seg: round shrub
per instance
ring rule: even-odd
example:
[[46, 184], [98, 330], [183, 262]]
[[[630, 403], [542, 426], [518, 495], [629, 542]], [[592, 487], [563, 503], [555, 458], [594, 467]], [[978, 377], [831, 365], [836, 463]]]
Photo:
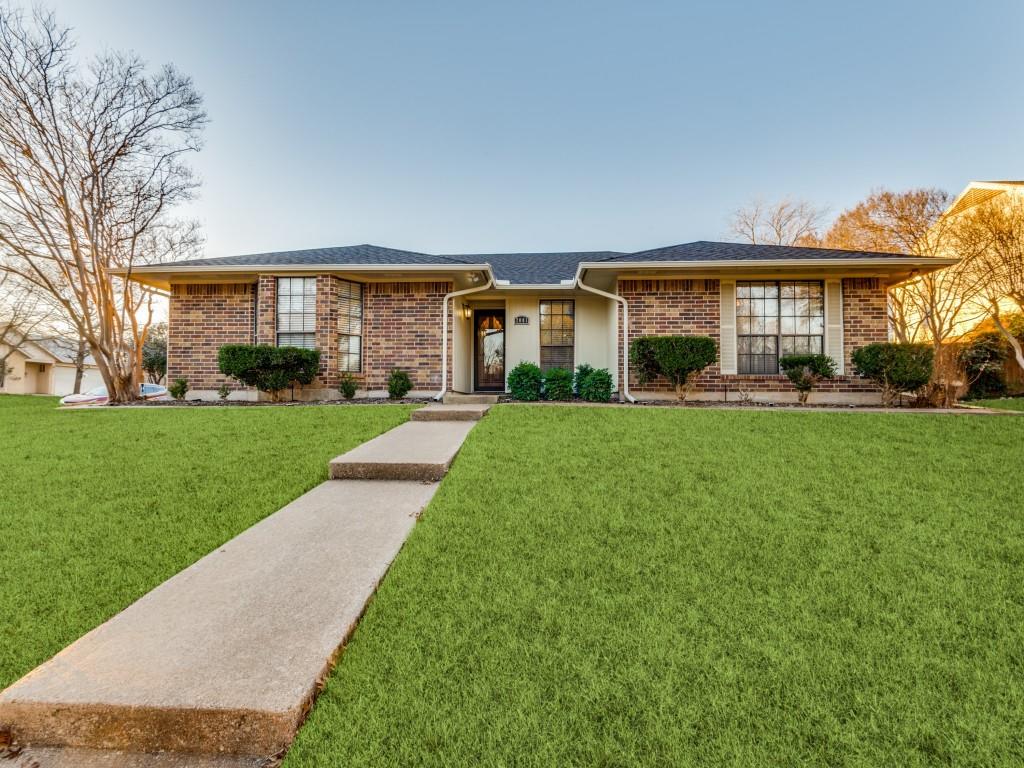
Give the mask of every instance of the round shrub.
[[187, 380], [182, 378], [178, 378], [168, 387], [168, 391], [175, 400], [184, 400], [189, 388]]
[[631, 343], [630, 360], [638, 373], [641, 383], [646, 383], [660, 374], [672, 383], [679, 399], [684, 400], [689, 389], [697, 375], [717, 360], [717, 347], [713, 338], [706, 336], [644, 336], [636, 339]]
[[295, 384], [306, 385], [311, 384], [319, 370], [320, 351], [295, 347], [278, 347], [264, 344], [258, 345], [239, 344], [221, 346], [218, 353], [218, 363], [221, 373], [230, 376], [245, 385], [256, 387], [259, 391], [271, 394], [273, 400], [279, 400], [281, 391]]
[[781, 358], [779, 364], [783, 372], [790, 380], [798, 392], [799, 402], [805, 405], [815, 385], [824, 379], [830, 379], [835, 377], [837, 369], [835, 362], [830, 356], [817, 354], [807, 354], [805, 355], [788, 355]]
[[581, 399], [591, 402], [610, 402], [612, 392], [612, 378], [608, 369], [592, 369], [582, 380], [577, 372], [577, 382], [578, 394]]
[[554, 401], [565, 401], [573, 399], [573, 373], [567, 369], [561, 368], [552, 368], [545, 373], [543, 378], [544, 394], [546, 399]]
[[400, 399], [406, 396], [412, 388], [412, 383], [408, 373], [400, 369], [395, 368], [390, 372], [388, 382], [388, 388], [389, 398], [394, 399]]
[[511, 370], [508, 377], [509, 390], [513, 398], [517, 400], [533, 402], [540, 399], [543, 379], [541, 369], [536, 365], [525, 361], [520, 363]]
[[882, 391], [884, 403], [892, 404], [903, 392], [915, 392], [925, 386], [930, 380], [933, 372], [934, 350], [930, 345], [924, 344], [892, 343], [875, 343], [859, 348], [852, 353], [851, 358], [857, 374], [875, 383]]
[[339, 378], [339, 383], [338, 388], [340, 393], [345, 399], [350, 400], [354, 398], [357, 390], [357, 382], [354, 376], [350, 373], [344, 371]]

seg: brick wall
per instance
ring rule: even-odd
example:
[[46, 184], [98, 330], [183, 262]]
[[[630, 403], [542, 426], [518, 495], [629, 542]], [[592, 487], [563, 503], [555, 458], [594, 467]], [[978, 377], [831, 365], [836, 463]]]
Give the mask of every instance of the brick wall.
[[842, 282], [843, 322], [845, 365], [846, 373], [852, 373], [851, 355], [854, 350], [868, 344], [888, 341], [887, 291], [877, 278], [846, 278]]
[[220, 346], [233, 343], [253, 342], [255, 285], [242, 284], [174, 284], [172, 288], [169, 304], [169, 324], [167, 381], [171, 382], [179, 378], [187, 379], [191, 390], [215, 390], [225, 383], [234, 390], [247, 389], [219, 373], [217, 357]]
[[[397, 367], [409, 373], [415, 390], [438, 390], [441, 384], [441, 313], [443, 297], [453, 289], [451, 282], [392, 282], [366, 284], [364, 291], [363, 380], [367, 389], [385, 389], [390, 369]], [[452, 332], [453, 322], [449, 316], [448, 362], [450, 383], [451, 379]]]
[[[629, 302], [630, 339], [645, 335], [707, 335], [719, 342], [720, 288], [718, 280], [619, 280], [617, 292]], [[851, 350], [869, 343], [888, 340], [886, 288], [876, 279], [843, 279], [844, 353], [847, 375], [817, 385], [815, 392], [864, 395], [872, 395], [878, 391], [868, 382], [853, 375], [850, 360]], [[711, 397], [732, 399], [742, 390], [752, 393], [784, 393], [795, 398], [795, 390], [784, 375], [722, 375], [717, 361], [697, 379], [694, 391]], [[637, 396], [675, 393], [672, 385], [661, 377], [643, 386], [639, 384], [635, 371], [630, 370], [630, 391]], [[621, 366], [622, 342], [620, 334], [619, 345]]]
[[[619, 280], [618, 292], [628, 303], [630, 324], [629, 333], [630, 339], [645, 335], [706, 335], [714, 338], [717, 345], [719, 338], [719, 280], [661, 279], [657, 280]], [[641, 387], [635, 371], [630, 369], [629, 389], [635, 394], [647, 392], [674, 392], [672, 385], [662, 377]], [[618, 343], [622, 365], [622, 339], [620, 333]], [[716, 374], [719, 366], [715, 363], [713, 369]], [[622, 320], [620, 307], [619, 325]]]

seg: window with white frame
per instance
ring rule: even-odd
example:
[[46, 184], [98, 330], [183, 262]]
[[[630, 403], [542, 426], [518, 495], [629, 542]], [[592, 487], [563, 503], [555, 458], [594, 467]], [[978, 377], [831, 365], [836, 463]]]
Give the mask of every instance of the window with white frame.
[[737, 362], [739, 374], [775, 374], [779, 372], [779, 358], [786, 355], [803, 354], [822, 354], [824, 345], [824, 290], [821, 281], [784, 281], [778, 282], [742, 281], [737, 283], [736, 294]]
[[277, 279], [277, 346], [293, 346], [311, 349], [316, 348], [316, 277], [291, 277]]
[[540, 367], [545, 372], [555, 367], [573, 370], [574, 364], [574, 341], [575, 337], [574, 300], [541, 300], [540, 305]]
[[340, 279], [338, 289], [339, 345], [339, 371], [344, 372], [356, 373], [361, 372], [363, 313], [363, 285]]

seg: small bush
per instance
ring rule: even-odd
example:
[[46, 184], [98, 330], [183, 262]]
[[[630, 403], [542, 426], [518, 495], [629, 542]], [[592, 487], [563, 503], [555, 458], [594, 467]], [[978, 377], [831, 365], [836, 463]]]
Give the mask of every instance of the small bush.
[[547, 400], [558, 401], [567, 401], [573, 399], [573, 373], [567, 369], [561, 368], [553, 368], [544, 373], [543, 380], [544, 395]]
[[678, 398], [684, 400], [697, 375], [717, 360], [717, 347], [713, 338], [706, 336], [644, 336], [636, 339], [631, 343], [630, 360], [638, 373], [641, 383], [646, 383], [660, 374], [673, 384]]
[[578, 396], [585, 401], [594, 402], [610, 402], [612, 392], [612, 378], [608, 369], [593, 369], [581, 380], [578, 372], [577, 375]]
[[782, 370], [797, 390], [800, 404], [806, 404], [810, 394], [816, 384], [825, 379], [835, 378], [837, 368], [833, 359], [827, 355], [813, 354], [806, 355], [788, 355], [781, 358], [779, 364]]
[[174, 381], [167, 389], [173, 398], [180, 401], [184, 399], [189, 389], [188, 383], [186, 379], [180, 378]]
[[217, 390], [219, 398], [226, 401], [229, 396], [231, 391], [229, 386], [225, 382]]
[[508, 377], [508, 384], [510, 393], [514, 399], [531, 402], [540, 400], [543, 377], [541, 370], [537, 365], [525, 361], [520, 363], [511, 370]]
[[852, 353], [851, 359], [858, 375], [868, 379], [877, 385], [882, 391], [884, 404], [891, 405], [903, 392], [917, 392], [931, 380], [933, 370], [934, 350], [929, 344], [875, 343], [859, 348]]
[[406, 396], [412, 388], [412, 382], [409, 376], [405, 371], [395, 368], [390, 372], [388, 380], [388, 388], [389, 398], [394, 399], [400, 399]]
[[319, 370], [320, 351], [293, 347], [278, 347], [265, 345], [226, 345], [221, 347], [218, 354], [218, 362], [220, 371], [246, 385], [256, 387], [259, 391], [269, 393], [274, 401], [279, 401], [281, 391], [295, 384], [306, 385], [311, 384]]
[[578, 395], [587, 378], [593, 373], [594, 369], [592, 365], [586, 363], [582, 363], [576, 368], [574, 382], [574, 392]]
[[340, 393], [345, 399], [350, 400], [354, 398], [357, 390], [357, 381], [351, 373], [345, 372], [340, 375], [338, 388]]

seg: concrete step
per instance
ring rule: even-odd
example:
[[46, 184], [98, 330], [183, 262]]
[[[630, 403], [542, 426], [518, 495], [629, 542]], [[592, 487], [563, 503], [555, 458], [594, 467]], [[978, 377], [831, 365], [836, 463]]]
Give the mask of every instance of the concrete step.
[[447, 405], [450, 404], [454, 405], [467, 404], [487, 404], [492, 405], [498, 402], [498, 394], [466, 394], [451, 392], [447, 392], [443, 398], [443, 403]]
[[330, 478], [337, 479], [425, 481], [436, 482], [443, 478], [467, 435], [474, 425], [475, 421], [409, 421], [373, 439], [330, 461]]
[[416, 421], [476, 421], [481, 419], [489, 410], [491, 406], [487, 404], [432, 404], [412, 412], [411, 420]]
[[[218, 548], [58, 654], [0, 694], [0, 734], [8, 730], [14, 742], [28, 748], [63, 746], [142, 753], [166, 751], [203, 755], [270, 756], [288, 747], [322, 680], [437, 485], [405, 482], [347, 482], [326, 482]], [[415, 425], [422, 427], [471, 427], [474, 422]], [[207, 766], [207, 762], [183, 760], [180, 765]], [[96, 755], [98, 767], [111, 756]]]

